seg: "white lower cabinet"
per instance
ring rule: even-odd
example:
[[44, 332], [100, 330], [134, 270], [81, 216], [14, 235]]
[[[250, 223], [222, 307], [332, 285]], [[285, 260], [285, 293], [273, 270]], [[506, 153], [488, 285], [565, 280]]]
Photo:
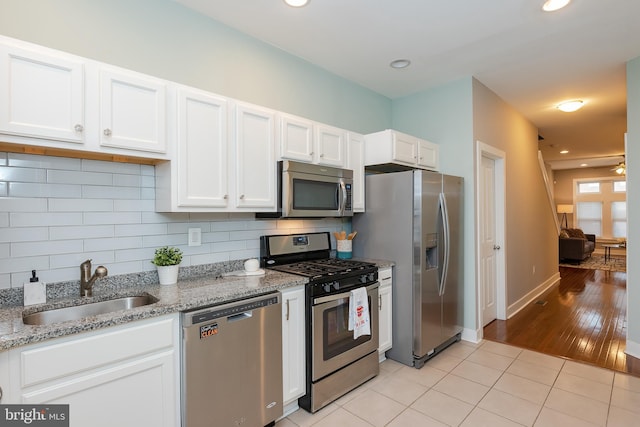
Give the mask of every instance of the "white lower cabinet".
[[378, 307], [379, 311], [379, 345], [378, 350], [380, 361], [386, 360], [385, 352], [392, 348], [392, 267], [387, 268], [379, 269], [378, 274], [378, 279], [380, 283]]
[[11, 390], [10, 379], [9, 355], [9, 351], [1, 351], [0, 354], [0, 404], [14, 403], [13, 402], [10, 394]]
[[178, 313], [157, 319], [134, 322], [128, 324], [18, 348], [9, 351], [13, 403], [36, 404], [70, 404], [70, 427], [90, 426], [94, 427], [123, 426], [139, 427], [154, 426], [172, 427], [180, 425], [179, 396], [179, 346]]
[[305, 394], [306, 379], [305, 362], [305, 290], [303, 286], [281, 290], [282, 298], [282, 316], [283, 333], [282, 337], [283, 353], [283, 405], [286, 414], [298, 409], [297, 399]]

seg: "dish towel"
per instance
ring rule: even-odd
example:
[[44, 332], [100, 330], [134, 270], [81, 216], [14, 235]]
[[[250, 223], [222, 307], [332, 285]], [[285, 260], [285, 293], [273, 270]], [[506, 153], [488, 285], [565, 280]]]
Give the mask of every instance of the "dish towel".
[[350, 291], [349, 308], [349, 321], [348, 327], [349, 331], [353, 331], [353, 338], [356, 339], [363, 335], [371, 335], [370, 324], [370, 318], [367, 293], [366, 288], [362, 287]]

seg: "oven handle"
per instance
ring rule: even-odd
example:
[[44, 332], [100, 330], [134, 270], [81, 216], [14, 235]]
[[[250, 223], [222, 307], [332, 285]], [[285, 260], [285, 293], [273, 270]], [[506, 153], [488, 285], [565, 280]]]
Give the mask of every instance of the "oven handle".
[[[350, 296], [350, 292], [342, 292], [344, 293], [334, 294], [313, 299], [313, 305], [316, 305], [328, 302], [337, 300], [343, 298], [347, 298]], [[366, 287], [367, 293], [379, 287], [379, 282], [374, 282], [376, 283], [371, 284]]]

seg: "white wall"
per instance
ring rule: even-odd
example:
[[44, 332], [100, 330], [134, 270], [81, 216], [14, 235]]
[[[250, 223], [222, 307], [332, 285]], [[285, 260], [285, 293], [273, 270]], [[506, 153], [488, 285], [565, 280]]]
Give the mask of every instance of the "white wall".
[[627, 352], [640, 359], [640, 284], [636, 280], [640, 275], [640, 226], [637, 220], [640, 216], [640, 156], [640, 57], [627, 62], [627, 127], [628, 125], [626, 154], [627, 170], [627, 204], [628, 208], [627, 217], [630, 219], [628, 223], [627, 276], [627, 320], [628, 324], [627, 337]]

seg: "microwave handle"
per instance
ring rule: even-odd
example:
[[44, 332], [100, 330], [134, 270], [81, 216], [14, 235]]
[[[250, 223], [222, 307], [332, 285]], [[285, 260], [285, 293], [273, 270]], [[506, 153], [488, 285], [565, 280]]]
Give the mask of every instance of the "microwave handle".
[[346, 208], [347, 200], [347, 195], [346, 184], [341, 179], [340, 184], [340, 191], [342, 195], [341, 200], [341, 202], [339, 210], [340, 212], [340, 216], [343, 216]]

